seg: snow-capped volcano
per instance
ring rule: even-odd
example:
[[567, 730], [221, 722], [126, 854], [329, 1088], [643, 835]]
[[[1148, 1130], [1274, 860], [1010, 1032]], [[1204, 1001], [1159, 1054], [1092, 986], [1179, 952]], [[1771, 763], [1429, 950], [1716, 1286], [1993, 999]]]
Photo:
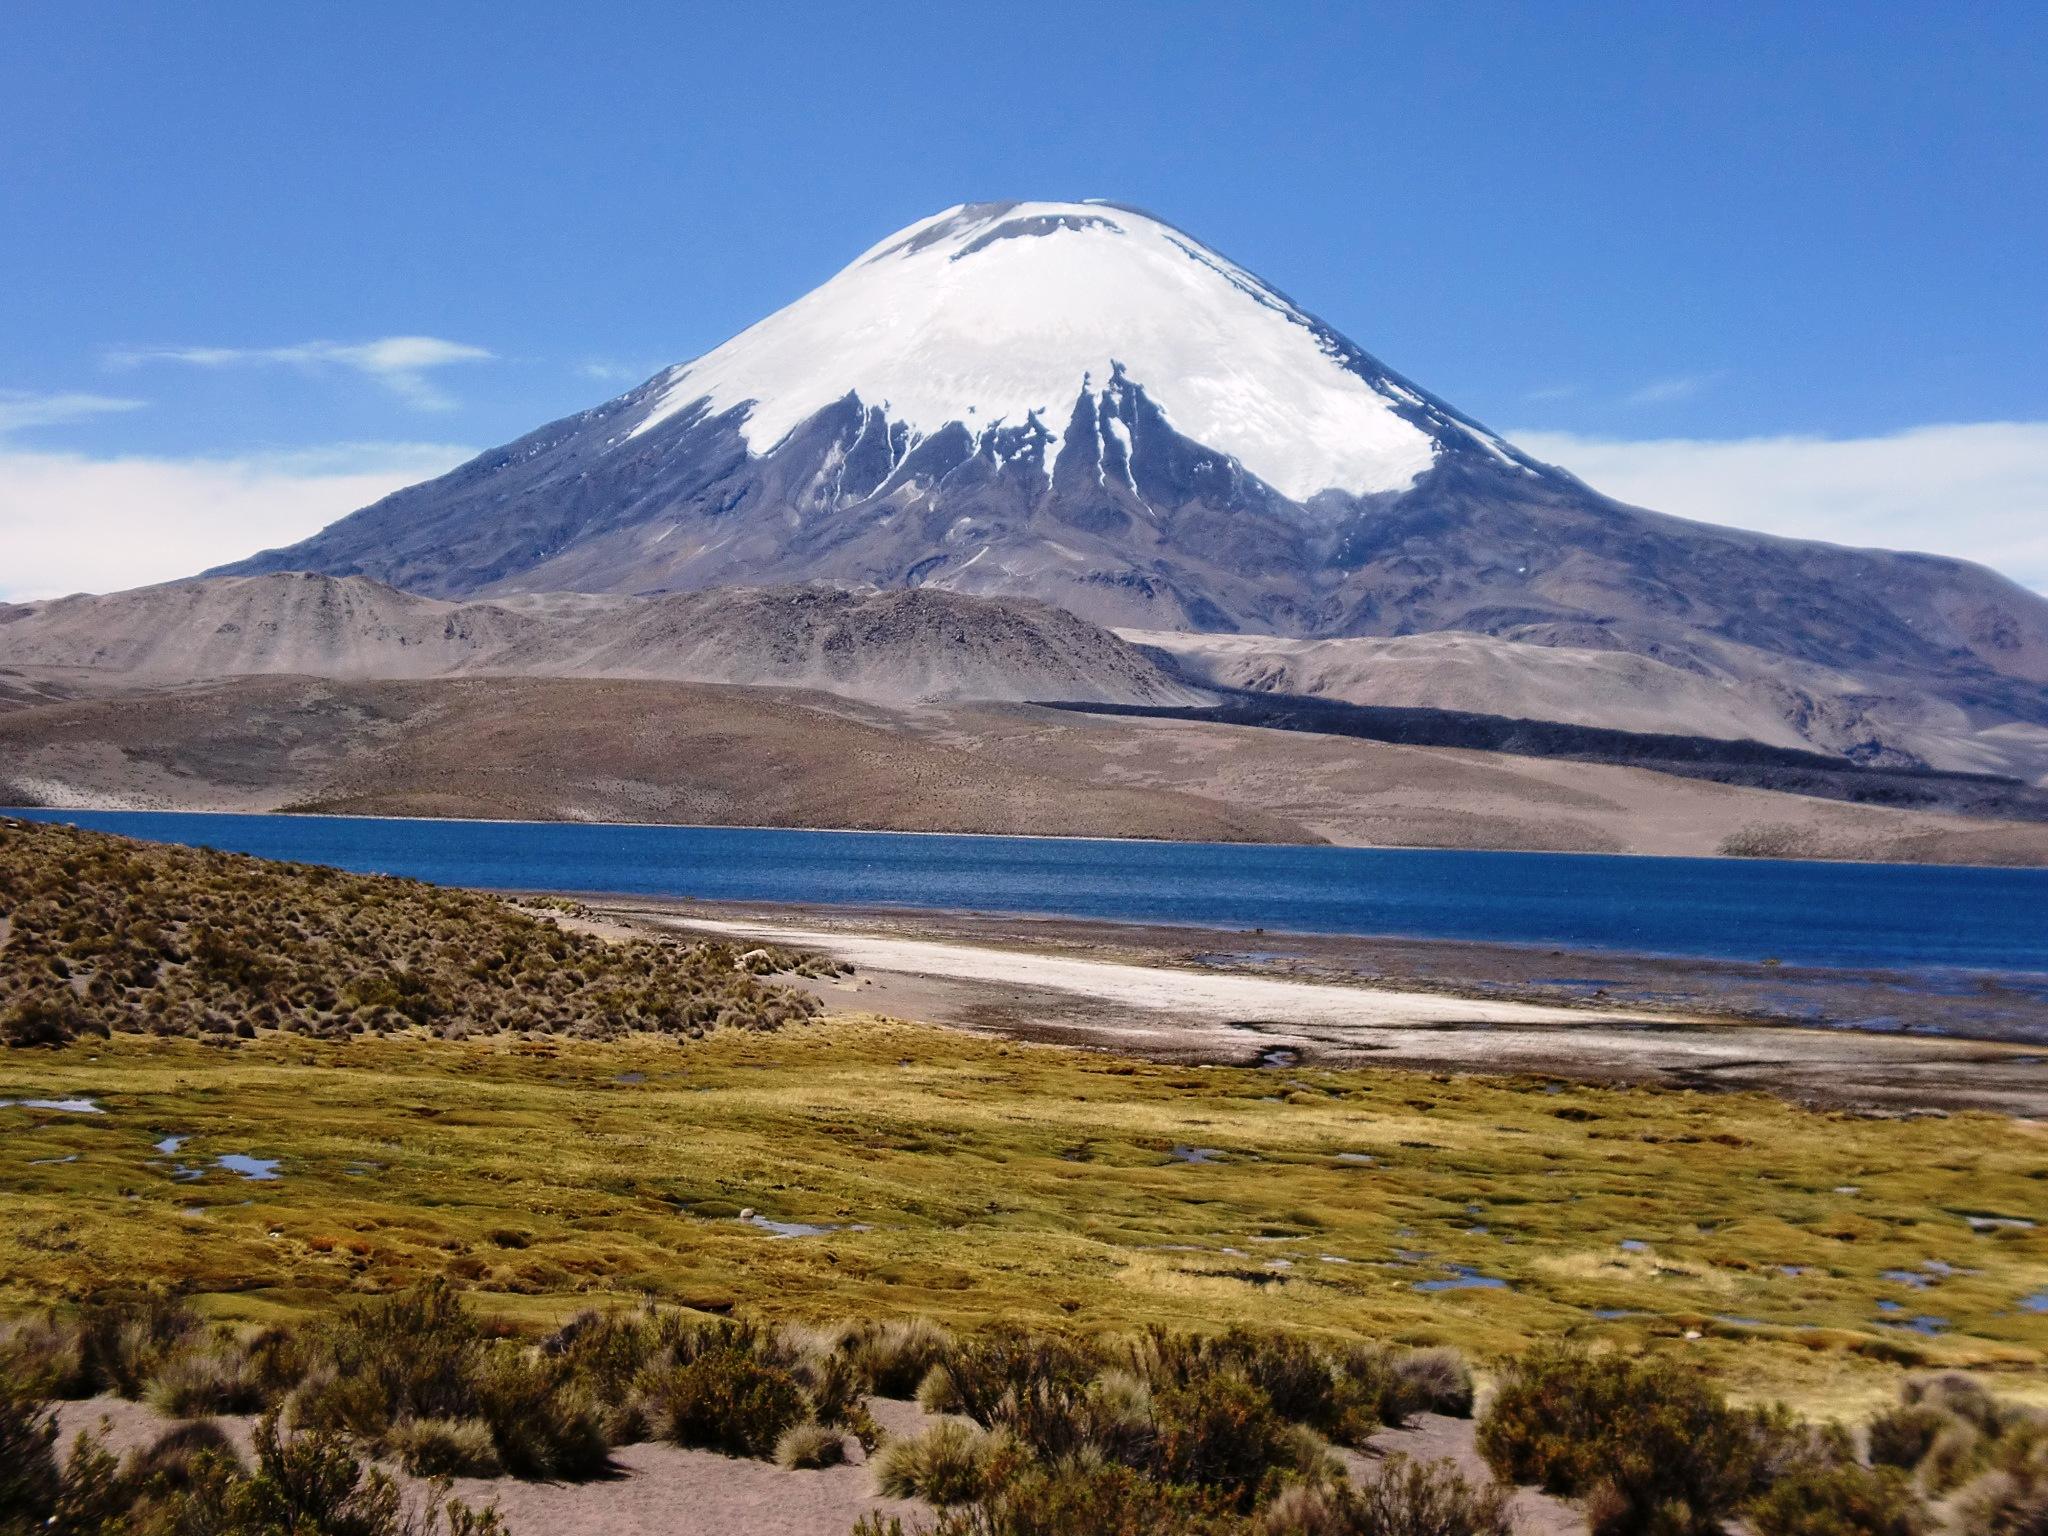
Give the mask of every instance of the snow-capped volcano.
[[437, 598], [549, 592], [645, 593], [812, 582], [1039, 598], [1107, 626], [1305, 637], [1407, 636], [1450, 630], [1580, 653], [1624, 651], [1740, 694], [1819, 746], [1893, 760], [1923, 756], [1929, 731], [1972, 743], [1950, 766], [2048, 761], [2048, 603], [1983, 569], [1933, 557], [1849, 550], [1687, 522], [1620, 505], [1514, 447], [1378, 361], [1263, 280], [1156, 217], [1108, 203], [981, 203], [950, 209], [884, 238], [822, 286], [697, 359], [344, 519], [308, 541], [227, 567], [229, 575], [298, 569], [371, 578]]
[[1117, 396], [1132, 385], [1143, 389], [1176, 433], [1224, 453], [1287, 498], [1301, 503], [1328, 489], [1359, 496], [1406, 490], [1434, 463], [1439, 432], [1458, 432], [1498, 448], [1491, 437], [1419, 395], [1254, 275], [1146, 213], [1105, 203], [984, 203], [950, 209], [883, 240], [819, 288], [704, 356], [662, 375], [652, 402], [626, 435], [631, 439], [703, 404], [714, 414], [740, 410], [739, 431], [752, 452], [764, 455], [815, 414], [849, 395], [919, 442], [956, 423], [993, 455], [1004, 430], [1025, 428], [1047, 476], [1075, 410], [1092, 411], [1129, 457]]

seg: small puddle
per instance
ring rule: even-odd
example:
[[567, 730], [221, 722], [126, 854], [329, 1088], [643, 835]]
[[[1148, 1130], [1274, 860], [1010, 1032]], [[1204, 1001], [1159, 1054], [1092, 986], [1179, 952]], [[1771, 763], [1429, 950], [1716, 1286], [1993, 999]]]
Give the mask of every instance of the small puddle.
[[1646, 1241], [1638, 1239], [1624, 1239], [1619, 1243], [1619, 1247], [1626, 1252], [1637, 1254], [1647, 1253], [1651, 1245]]
[[66, 1156], [34, 1159], [28, 1160], [28, 1166], [46, 1166], [70, 1164], [79, 1161], [79, 1154], [74, 1153]]
[[80, 1098], [52, 1099], [45, 1098], [14, 1100], [0, 1100], [0, 1108], [16, 1107], [72, 1114], [102, 1114], [106, 1111], [90, 1098]]
[[627, 1071], [619, 1074], [613, 1080], [615, 1084], [623, 1086], [636, 1086], [646, 1083], [646, 1073], [639, 1071]]
[[1220, 1149], [1177, 1145], [1171, 1149], [1170, 1156], [1176, 1160], [1193, 1165], [1205, 1165], [1224, 1161], [1226, 1154]]
[[1485, 1275], [1470, 1266], [1453, 1265], [1449, 1276], [1430, 1280], [1414, 1282], [1413, 1289], [1419, 1292], [1430, 1293], [1465, 1290], [1508, 1289], [1508, 1281], [1501, 1278]]
[[185, 1143], [191, 1139], [189, 1135], [168, 1135], [153, 1144], [153, 1150], [166, 1156], [176, 1154]]
[[2048, 1290], [2043, 1290], [2021, 1298], [2019, 1305], [2021, 1310], [2034, 1313], [2048, 1313]]
[[246, 1180], [257, 1181], [268, 1181], [280, 1179], [278, 1168], [282, 1159], [263, 1159], [244, 1154], [225, 1154], [216, 1158], [217, 1165], [227, 1170], [238, 1174]]
[[1346, 1151], [1335, 1154], [1335, 1160], [1339, 1162], [1354, 1166], [1374, 1166], [1376, 1162], [1375, 1155], [1366, 1153]]
[[1905, 1285], [1915, 1289], [1926, 1289], [1934, 1283], [1933, 1277], [1921, 1272], [1895, 1269], [1881, 1272], [1879, 1278], [1892, 1283]]
[[2033, 1230], [2037, 1224], [2032, 1219], [1986, 1214], [1966, 1214], [1964, 1218], [1973, 1231], [1986, 1232], [2001, 1230]]
[[[1260, 1069], [1269, 1070], [1292, 1068], [1298, 1066], [1301, 1061], [1301, 1054], [1298, 1050], [1287, 1047], [1272, 1047], [1260, 1052], [1256, 1059], [1256, 1064]], [[1306, 1089], [1306, 1085], [1290, 1085]]]
[[737, 1218], [740, 1222], [770, 1233], [776, 1238], [781, 1239], [826, 1235], [842, 1231], [866, 1231], [871, 1229], [865, 1224], [819, 1224], [789, 1221], [778, 1221], [748, 1210]]

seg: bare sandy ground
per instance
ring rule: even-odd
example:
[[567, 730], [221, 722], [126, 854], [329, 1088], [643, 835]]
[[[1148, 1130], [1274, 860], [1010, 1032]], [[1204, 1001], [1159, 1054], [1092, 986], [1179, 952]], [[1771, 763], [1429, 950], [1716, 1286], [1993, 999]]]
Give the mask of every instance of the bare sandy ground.
[[1589, 1014], [1560, 1008], [1378, 988], [1337, 986], [1080, 959], [968, 945], [709, 919], [690, 919], [690, 929], [741, 938], [753, 938], [831, 953], [864, 971], [961, 980], [1070, 993], [1144, 1013], [1162, 1014], [1167, 1028], [1188, 1020], [1238, 1025], [1248, 1021], [1285, 1022], [1299, 1026], [1357, 1030], [1454, 1025], [1578, 1025], [1592, 1017], [1617, 1022], [1651, 1022], [1650, 1013]]
[[[1698, 989], [1687, 1007], [1659, 1006], [1620, 998], [1606, 1006], [1565, 1006], [1489, 996], [1441, 977], [1426, 986], [1234, 974], [1186, 963], [1183, 930], [1165, 930], [1153, 952], [1134, 951], [1129, 927], [1107, 926], [1095, 950], [1114, 949], [1117, 959], [1090, 958], [1083, 924], [1062, 922], [1060, 952], [1015, 936], [1031, 925], [994, 916], [979, 921], [980, 942], [907, 936], [922, 914], [849, 913], [830, 923], [801, 924], [721, 909], [699, 913], [637, 905], [599, 908], [613, 922], [788, 944], [836, 955], [857, 967], [854, 978], [810, 984], [830, 1008], [969, 1028], [1016, 1038], [1113, 1050], [1174, 1062], [1249, 1065], [1371, 1065], [1552, 1076], [1719, 1091], [1753, 1088], [1816, 1105], [1891, 1113], [1983, 1110], [2048, 1119], [2048, 1072], [2037, 1044], [1769, 1024], [1710, 1003], [1711, 988]], [[1267, 935], [1260, 945], [1311, 942]]]
[[[930, 1510], [918, 1501], [883, 1499], [874, 1494], [871, 1474], [850, 1441], [855, 1463], [824, 1470], [788, 1471], [771, 1464], [649, 1442], [616, 1450], [613, 1476], [588, 1483], [545, 1483], [500, 1479], [457, 1479], [450, 1492], [476, 1508], [495, 1504], [514, 1536], [846, 1536], [856, 1521], [870, 1513], [900, 1516], [907, 1526]], [[1421, 1460], [1450, 1459], [1475, 1482], [1489, 1477], [1476, 1452], [1473, 1422], [1423, 1414], [1402, 1430], [1381, 1431], [1362, 1452], [1337, 1451], [1350, 1476], [1369, 1479], [1383, 1456], [1398, 1451]], [[103, 1397], [57, 1405], [61, 1445], [84, 1431], [100, 1432], [117, 1455], [144, 1448], [173, 1422], [142, 1403]], [[1587, 1526], [1574, 1507], [1531, 1488], [1515, 1494], [1516, 1536], [1581, 1536]], [[891, 1434], [915, 1434], [929, 1421], [913, 1403], [872, 1400], [876, 1420]], [[216, 1421], [246, 1457], [250, 1452], [253, 1419], [225, 1416]], [[426, 1491], [417, 1480], [403, 1479], [418, 1496]]]

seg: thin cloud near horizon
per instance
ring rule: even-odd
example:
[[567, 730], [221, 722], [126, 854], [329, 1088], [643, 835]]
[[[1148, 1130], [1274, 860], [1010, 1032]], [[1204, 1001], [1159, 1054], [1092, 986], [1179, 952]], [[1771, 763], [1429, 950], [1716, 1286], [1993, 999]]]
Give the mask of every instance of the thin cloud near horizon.
[[496, 354], [485, 347], [431, 336], [399, 334], [351, 344], [321, 340], [271, 347], [178, 346], [113, 348], [104, 355], [109, 368], [131, 369], [153, 364], [171, 364], [213, 369], [259, 366], [290, 366], [313, 370], [339, 367], [376, 381], [419, 410], [447, 410], [456, 403], [428, 378], [430, 371], [454, 365], [495, 360]]
[[1535, 430], [1509, 432], [1508, 438], [1526, 451], [1569, 471], [1606, 495], [1636, 506], [1687, 518], [1793, 538], [1947, 555], [1986, 565], [2024, 585], [2048, 594], [2048, 422], [2007, 421], [1924, 425], [1884, 435], [1849, 438], [1785, 435], [1727, 439], [1627, 439]]

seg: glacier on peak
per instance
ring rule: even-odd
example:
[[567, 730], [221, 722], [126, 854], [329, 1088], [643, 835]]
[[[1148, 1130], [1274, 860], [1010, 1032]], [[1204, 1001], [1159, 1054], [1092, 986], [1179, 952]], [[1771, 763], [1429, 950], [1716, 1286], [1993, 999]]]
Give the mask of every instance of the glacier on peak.
[[[1035, 422], [1046, 438], [1041, 461], [1049, 477], [1060, 441], [1082, 392], [1119, 375], [1141, 388], [1178, 434], [1229, 456], [1286, 498], [1300, 503], [1325, 490], [1364, 495], [1405, 491], [1434, 463], [1441, 439], [1412, 419], [1421, 403], [1394, 379], [1376, 377], [1368, 359], [1254, 275], [1149, 214], [1110, 203], [1017, 202], [960, 205], [889, 235], [821, 286], [721, 345], [660, 377], [628, 440], [701, 403], [714, 415], [740, 411], [739, 429], [751, 454], [766, 454], [815, 413], [852, 395], [921, 439], [956, 421], [974, 433]], [[1445, 423], [1491, 448], [1490, 436], [1454, 419]]]

